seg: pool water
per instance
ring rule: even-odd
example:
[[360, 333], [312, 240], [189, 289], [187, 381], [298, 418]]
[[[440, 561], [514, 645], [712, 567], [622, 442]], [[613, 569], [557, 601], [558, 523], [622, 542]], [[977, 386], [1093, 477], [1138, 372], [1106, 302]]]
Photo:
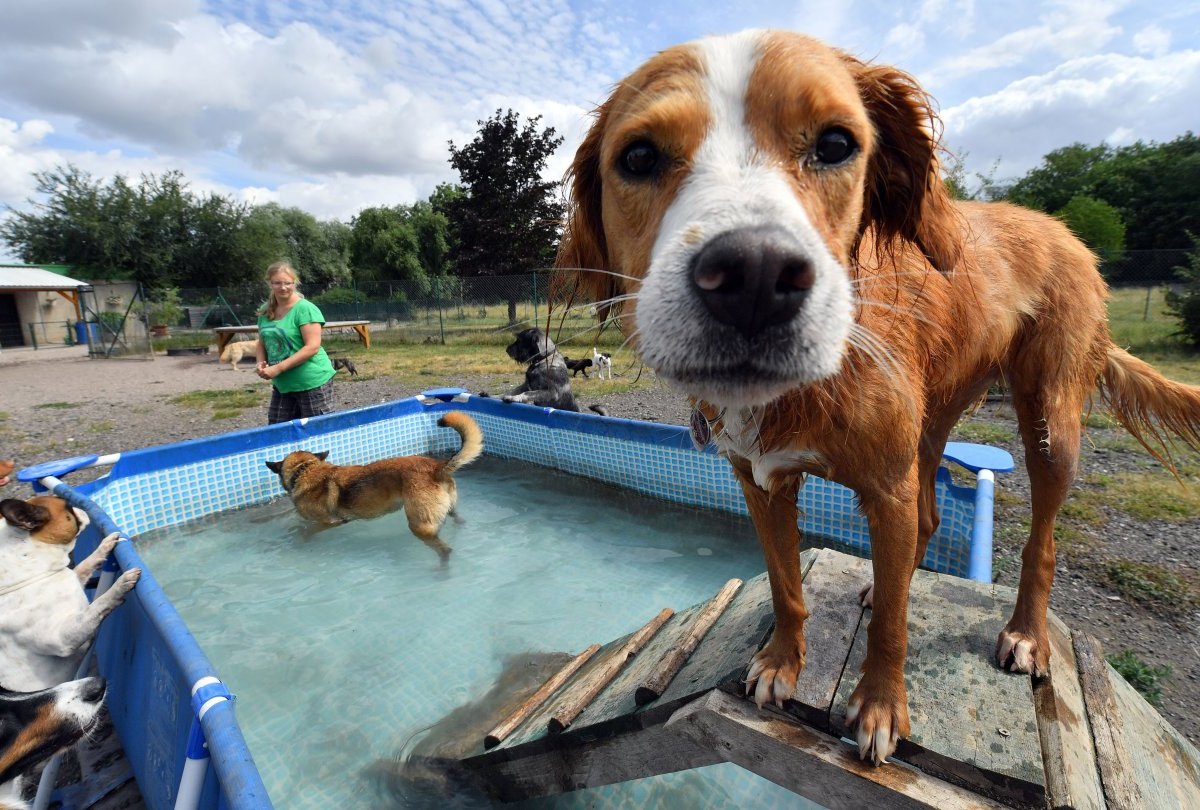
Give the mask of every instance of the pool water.
[[[380, 764], [395, 761], [414, 734], [490, 690], [506, 660], [525, 653], [576, 653], [592, 642], [605, 643], [640, 627], [665, 606], [680, 610], [709, 598], [731, 577], [752, 578], [765, 568], [749, 519], [668, 503], [530, 464], [486, 457], [458, 473], [460, 525], [448, 520], [441, 536], [454, 550], [447, 564], [410, 533], [400, 513], [310, 533], [286, 499], [138, 536], [137, 547], [237, 700], [237, 718], [277, 808], [377, 808], [412, 803], [380, 783]], [[809, 807], [804, 800], [730, 764], [533, 802], [539, 807]], [[480, 805], [463, 797], [455, 806]]]

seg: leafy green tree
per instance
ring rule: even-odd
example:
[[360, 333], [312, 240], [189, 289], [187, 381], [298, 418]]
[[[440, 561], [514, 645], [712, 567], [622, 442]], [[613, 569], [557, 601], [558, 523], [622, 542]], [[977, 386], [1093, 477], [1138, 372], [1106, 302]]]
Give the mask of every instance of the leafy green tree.
[[1169, 290], [1166, 297], [1167, 308], [1180, 320], [1182, 337], [1194, 346], [1200, 347], [1200, 236], [1190, 232], [1188, 236], [1192, 243], [1191, 249], [1187, 255], [1185, 265], [1174, 267], [1176, 276], [1180, 283], [1176, 289]]
[[1042, 164], [1015, 182], [1008, 190], [1007, 199], [1012, 202], [1048, 213], [1060, 210], [1075, 196], [1088, 193], [1090, 186], [1090, 174], [1097, 165], [1111, 158], [1113, 152], [1106, 146], [1089, 147], [1079, 142], [1053, 151], [1043, 157]]
[[351, 220], [350, 249], [349, 254], [356, 281], [414, 280], [425, 286], [428, 282], [426, 272], [419, 258], [419, 241], [411, 222], [409, 210], [404, 206], [365, 208]]
[[1065, 222], [1072, 232], [1102, 258], [1108, 260], [1116, 260], [1122, 256], [1125, 244], [1125, 227], [1117, 209], [1105, 202], [1085, 195], [1076, 195], [1056, 215]]
[[[528, 274], [551, 264], [556, 250], [563, 211], [557, 192], [559, 183], [542, 179], [548, 159], [563, 141], [551, 126], [540, 130], [540, 115], [521, 123], [518, 114], [497, 110], [492, 118], [480, 121], [476, 138], [460, 148], [450, 141], [450, 165], [459, 172], [463, 194], [445, 204], [454, 236], [451, 257], [457, 273], [464, 276]], [[509, 321], [516, 321], [516, 293], [509, 293]]]
[[288, 258], [306, 284], [325, 285], [349, 282], [348, 248], [347, 231], [334, 230], [318, 221], [314, 216], [296, 207], [284, 207], [274, 202], [258, 206], [250, 211], [246, 225], [254, 234], [256, 273], [260, 276], [268, 265], [282, 258]]

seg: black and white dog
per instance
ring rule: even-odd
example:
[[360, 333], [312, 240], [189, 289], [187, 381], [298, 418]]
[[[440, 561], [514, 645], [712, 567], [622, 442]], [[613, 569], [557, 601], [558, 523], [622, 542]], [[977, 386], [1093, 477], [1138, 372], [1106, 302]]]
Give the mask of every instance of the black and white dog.
[[[502, 397], [502, 401], [530, 404], [576, 412], [581, 410], [571, 390], [567, 364], [553, 341], [537, 327], [520, 331], [505, 352], [515, 361], [526, 366], [524, 382]], [[590, 405], [589, 409], [601, 415], [607, 415], [607, 411], [600, 405]], [[489, 396], [484, 391], [479, 396]]]

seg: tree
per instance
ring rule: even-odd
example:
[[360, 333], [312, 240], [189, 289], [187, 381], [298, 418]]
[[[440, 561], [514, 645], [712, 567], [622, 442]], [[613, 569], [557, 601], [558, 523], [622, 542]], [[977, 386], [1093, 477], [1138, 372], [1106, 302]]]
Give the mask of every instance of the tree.
[[1070, 230], [1103, 259], [1108, 260], [1116, 260], [1122, 256], [1125, 245], [1125, 227], [1116, 208], [1103, 201], [1084, 195], [1076, 195], [1055, 215], [1066, 223]]
[[1192, 247], [1187, 256], [1185, 265], [1174, 268], [1180, 284], [1178, 289], [1168, 291], [1166, 298], [1167, 307], [1180, 321], [1184, 338], [1194, 346], [1200, 347], [1200, 236], [1190, 232], [1188, 236], [1192, 243]]
[[404, 206], [374, 207], [363, 209], [350, 221], [350, 259], [356, 281], [413, 280], [427, 288], [428, 282], [425, 270], [418, 257], [418, 240], [411, 223], [408, 209]]
[[[548, 159], [563, 141], [551, 126], [539, 131], [541, 116], [536, 116], [521, 124], [518, 114], [511, 110], [497, 111], [493, 117], [479, 122], [479, 130], [474, 140], [460, 148], [450, 141], [450, 165], [459, 172], [463, 194], [445, 203], [454, 239], [450, 255], [457, 273], [465, 276], [528, 274], [553, 263], [564, 211], [557, 193], [559, 183], [542, 179]], [[509, 323], [516, 323], [517, 293], [511, 291], [508, 296]]]
[[348, 282], [350, 278], [348, 244], [345, 233], [320, 222], [312, 215], [296, 207], [285, 207], [273, 202], [258, 206], [251, 210], [246, 225], [254, 234], [255, 271], [259, 277], [271, 263], [282, 258], [289, 259], [305, 284], [326, 285]]

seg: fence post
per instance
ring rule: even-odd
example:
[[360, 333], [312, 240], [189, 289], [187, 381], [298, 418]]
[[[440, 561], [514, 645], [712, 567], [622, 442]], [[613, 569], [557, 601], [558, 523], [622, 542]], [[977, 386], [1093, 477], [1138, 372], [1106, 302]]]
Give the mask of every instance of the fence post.
[[1152, 284], [1151, 286], [1147, 288], [1147, 294], [1143, 320], [1148, 322], [1150, 313], [1152, 295], [1154, 288]]
[[[538, 302], [537, 273], [535, 269], [532, 278], [533, 301], [534, 315], [533, 324], [535, 327], [540, 326], [538, 311]], [[547, 335], [549, 332], [549, 321], [547, 324]]]
[[439, 323], [439, 333], [441, 345], [445, 345], [444, 322], [442, 297], [441, 292], [441, 284], [438, 276], [434, 276], [434, 292], [438, 307]]

